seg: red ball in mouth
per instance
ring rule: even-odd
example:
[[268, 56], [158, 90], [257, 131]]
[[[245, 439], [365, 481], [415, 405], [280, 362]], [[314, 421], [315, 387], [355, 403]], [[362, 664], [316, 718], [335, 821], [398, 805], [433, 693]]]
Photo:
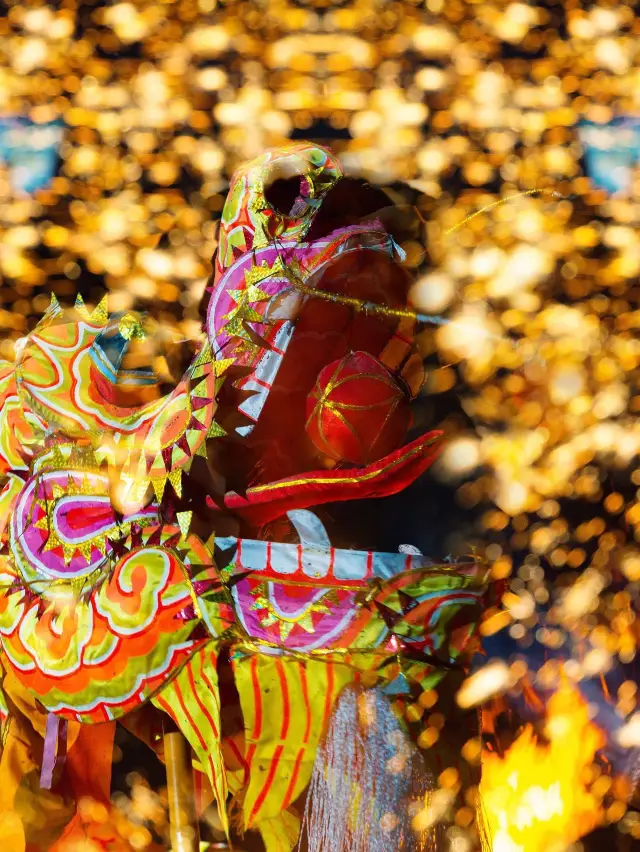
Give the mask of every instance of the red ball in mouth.
[[308, 396], [306, 406], [306, 431], [318, 450], [337, 461], [365, 465], [384, 457], [402, 444], [411, 422], [411, 412], [408, 394], [391, 371], [373, 356], [363, 351], [356, 351], [324, 367], [318, 375], [314, 388]]

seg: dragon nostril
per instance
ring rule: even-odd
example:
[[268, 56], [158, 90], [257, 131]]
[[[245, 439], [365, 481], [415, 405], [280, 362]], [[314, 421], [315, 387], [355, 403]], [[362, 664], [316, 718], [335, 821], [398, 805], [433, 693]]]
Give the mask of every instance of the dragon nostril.
[[308, 232], [307, 237], [310, 241], [322, 238], [333, 232], [338, 228], [361, 223], [363, 219], [374, 216], [380, 210], [388, 207], [392, 202], [388, 195], [381, 189], [370, 186], [365, 180], [348, 177], [344, 177], [335, 183], [327, 192]]
[[273, 181], [269, 186], [265, 187], [265, 197], [268, 203], [274, 210], [282, 215], [289, 216], [292, 212], [296, 201], [301, 194], [301, 179], [298, 175], [286, 178], [279, 178]]

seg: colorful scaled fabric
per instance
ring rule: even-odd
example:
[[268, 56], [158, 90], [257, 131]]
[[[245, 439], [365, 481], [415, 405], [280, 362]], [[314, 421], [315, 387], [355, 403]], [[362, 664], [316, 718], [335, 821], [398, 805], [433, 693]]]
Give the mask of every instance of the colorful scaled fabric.
[[178, 527], [146, 527], [122, 539], [122, 555], [104, 562], [98, 574], [92, 572], [77, 582], [50, 583], [45, 592], [34, 592], [8, 564], [0, 573], [5, 592], [0, 602], [0, 633], [7, 661], [22, 684], [34, 693], [49, 711], [85, 723], [107, 721], [121, 716], [154, 695], [205, 639], [193, 636], [194, 623], [178, 617], [192, 603], [191, 560], [199, 566], [209, 556], [199, 540], [183, 541]]
[[[397, 493], [428, 468], [440, 448], [441, 434], [435, 431], [403, 445], [409, 412], [394, 422], [392, 439], [378, 438], [394, 411], [419, 389], [422, 373], [399, 248], [370, 209], [365, 221], [322, 221], [323, 207], [344, 178], [333, 154], [306, 142], [264, 155], [235, 176], [224, 211], [204, 343], [173, 391], [163, 395], [144, 347], [153, 345], [148, 320], [131, 312], [109, 316], [103, 303], [90, 313], [79, 300], [74, 310], [62, 310], [54, 299], [42, 322], [18, 345], [15, 365], [0, 365], [0, 661], [5, 673], [0, 696], [0, 724], [9, 744], [0, 759], [0, 784], [6, 813], [33, 766], [21, 752], [20, 725], [32, 725], [55, 785], [55, 745], [45, 731], [68, 729], [69, 760], [77, 782], [91, 762], [92, 743], [77, 732], [99, 724], [106, 749], [118, 718], [152, 744], [156, 739], [139, 720], [158, 711], [171, 717], [189, 740], [224, 823], [259, 829], [269, 852], [293, 849], [300, 830], [299, 800], [311, 778], [317, 749], [328, 729], [336, 700], [347, 684], [376, 685], [393, 701], [411, 700], [462, 664], [472, 647], [487, 588], [487, 571], [475, 562], [436, 564], [421, 555], [338, 549], [309, 506]], [[327, 366], [348, 364], [348, 382], [337, 397], [323, 396], [324, 415], [362, 410], [382, 378], [392, 406], [368, 429], [366, 453], [355, 452], [346, 438], [362, 421], [344, 415], [342, 435], [323, 456], [321, 437], [314, 444], [306, 428], [308, 397], [326, 391]], [[293, 180], [298, 188], [288, 210], [277, 210], [268, 187]], [[225, 495], [207, 477], [214, 460], [231, 485]], [[274, 521], [289, 541], [264, 540], [262, 525]], [[230, 725], [229, 708], [236, 708], [241, 722]]]
[[[181, 475], [217, 428], [213, 418], [219, 370], [205, 345], [172, 394], [147, 401], [154, 374], [120, 375], [119, 367], [130, 342], [145, 335], [141, 321], [131, 314], [110, 320], [102, 307], [89, 314], [80, 302], [74, 311], [63, 312], [55, 301], [39, 326], [22, 342], [14, 371], [5, 370], [5, 404], [0, 412], [4, 442], [1, 462], [9, 473], [2, 495], [4, 551], [0, 556], [0, 634], [7, 661], [21, 681], [48, 710], [82, 722], [108, 721], [136, 707], [166, 682], [203, 639], [190, 637], [194, 626], [175, 617], [193, 598], [188, 568], [194, 558], [199, 566], [207, 563], [209, 556], [201, 542], [194, 543], [198, 556], [183, 539], [178, 516], [174, 526], [160, 522], [161, 508], [151, 497], [161, 498], [168, 480], [177, 494], [181, 492]], [[130, 385], [145, 388], [142, 405], [121, 405]]]

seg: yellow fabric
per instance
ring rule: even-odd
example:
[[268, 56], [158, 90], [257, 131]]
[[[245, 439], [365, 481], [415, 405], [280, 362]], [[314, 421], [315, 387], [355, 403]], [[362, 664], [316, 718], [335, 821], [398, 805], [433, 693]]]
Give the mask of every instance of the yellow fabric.
[[[24, 852], [25, 848], [25, 837], [22, 822], [18, 815], [13, 811], [0, 811], [0, 843], [4, 849], [11, 850], [14, 852]], [[0, 779], [1, 784], [3, 779]]]
[[[249, 766], [249, 782], [244, 799], [244, 829], [260, 827], [274, 819], [299, 797], [309, 782], [319, 741], [326, 729], [336, 697], [343, 687], [353, 679], [353, 672], [348, 666], [322, 661], [302, 661], [286, 658], [256, 655], [234, 662], [235, 681], [240, 698], [245, 724], [246, 743], [245, 758]], [[277, 828], [267, 829], [268, 836], [277, 836]], [[289, 826], [292, 822], [287, 816], [286, 822]]]
[[115, 723], [109, 723], [88, 727], [69, 721], [66, 742], [67, 758], [63, 775], [59, 778], [54, 777], [54, 790], [41, 790], [40, 779], [47, 713], [9, 670], [0, 682], [8, 715], [4, 729], [3, 747], [0, 756], [0, 844], [9, 852], [53, 852], [71, 847], [68, 843], [75, 825], [76, 834], [84, 838], [86, 831], [78, 822], [76, 811], [77, 800], [82, 795], [103, 803], [109, 802], [110, 780]]
[[[42, 755], [47, 714], [9, 671], [3, 676], [2, 687], [9, 714], [4, 730], [3, 745], [0, 761], [0, 843], [12, 852], [22, 852], [26, 849], [47, 852], [75, 814], [75, 804], [72, 796], [40, 789], [40, 760]], [[68, 723], [68, 749], [75, 743], [80, 729], [80, 724]]]
[[266, 852], [290, 852], [297, 846], [301, 823], [300, 818], [289, 810], [285, 810], [279, 815], [270, 819], [258, 822], [256, 826], [260, 831], [265, 846]]
[[216, 665], [218, 656], [212, 642], [193, 655], [168, 685], [153, 699], [153, 703], [172, 718], [190, 743], [211, 784], [225, 832], [229, 831], [226, 803], [228, 792], [221, 742], [220, 698]]

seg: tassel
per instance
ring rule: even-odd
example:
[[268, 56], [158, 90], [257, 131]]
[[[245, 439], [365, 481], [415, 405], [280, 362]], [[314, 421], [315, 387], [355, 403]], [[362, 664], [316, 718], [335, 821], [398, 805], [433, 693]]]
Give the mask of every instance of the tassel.
[[42, 766], [41, 770], [40, 785], [43, 790], [51, 790], [53, 783], [53, 777], [56, 766], [64, 764], [66, 753], [67, 721], [50, 712], [47, 716]]
[[315, 762], [305, 809], [303, 832], [307, 834], [309, 852], [387, 852], [391, 849], [401, 849], [405, 852], [434, 852], [435, 835], [427, 831], [418, 836], [411, 828], [412, 817], [424, 804], [425, 795], [436, 786], [419, 752], [402, 729], [390, 703], [380, 689], [364, 690], [353, 685], [343, 690], [336, 704], [325, 743], [320, 748]]

